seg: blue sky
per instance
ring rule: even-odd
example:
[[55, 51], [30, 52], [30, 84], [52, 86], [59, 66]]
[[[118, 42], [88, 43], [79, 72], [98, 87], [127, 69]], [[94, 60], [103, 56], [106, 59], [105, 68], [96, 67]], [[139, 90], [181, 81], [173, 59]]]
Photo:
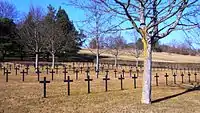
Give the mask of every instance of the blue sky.
[[[20, 15], [22, 15], [26, 14], [29, 10], [29, 8], [31, 5], [35, 6], [39, 6], [43, 8], [45, 11], [46, 9], [46, 7], [50, 4], [56, 8], [57, 10], [59, 7], [60, 6], [65, 9], [68, 14], [68, 15], [70, 19], [71, 20], [75, 22], [77, 21], [80, 21], [80, 19], [83, 19], [85, 15], [84, 16], [84, 12], [78, 9], [65, 5], [64, 2], [65, 4], [67, 0], [6, 0], [9, 1], [15, 5], [17, 9], [20, 13]], [[183, 33], [178, 31], [179, 32], [174, 32], [167, 37], [161, 40], [160, 42], [163, 43], [169, 43], [173, 41], [173, 40], [177, 40], [178, 42], [181, 41], [183, 42], [184, 41], [184, 37]], [[126, 38], [128, 42], [132, 40], [131, 38], [132, 36], [127, 35], [123, 36]], [[77, 23], [73, 23], [75, 24]], [[181, 37], [183, 38], [180, 38]]]

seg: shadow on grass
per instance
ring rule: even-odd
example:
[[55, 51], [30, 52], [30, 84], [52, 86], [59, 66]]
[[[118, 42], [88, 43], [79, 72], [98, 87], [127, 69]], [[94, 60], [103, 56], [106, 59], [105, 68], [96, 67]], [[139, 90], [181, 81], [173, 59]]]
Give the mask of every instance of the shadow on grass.
[[173, 98], [187, 93], [197, 90], [200, 90], [200, 86], [190, 89], [187, 89], [186, 91], [176, 94], [169, 96], [157, 99], [152, 101], [152, 103], [156, 103], [159, 102]]

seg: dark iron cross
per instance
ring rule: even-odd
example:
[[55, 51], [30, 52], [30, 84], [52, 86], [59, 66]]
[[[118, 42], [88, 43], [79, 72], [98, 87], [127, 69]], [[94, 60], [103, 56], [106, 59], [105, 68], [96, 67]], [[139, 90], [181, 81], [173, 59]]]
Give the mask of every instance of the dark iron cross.
[[15, 73], [17, 76], [19, 68], [19, 67], [16, 66], [15, 69]]
[[96, 70], [96, 75], [98, 79], [99, 74], [99, 70]]
[[136, 90], [136, 81], [137, 77], [134, 73], [134, 76], [131, 78], [134, 79], [134, 87]]
[[195, 82], [197, 82], [197, 73], [196, 72], [194, 73], [195, 77]]
[[80, 67], [81, 74], [82, 74], [83, 68], [84, 67]]
[[22, 80], [24, 83], [24, 77], [26, 72], [23, 70], [24, 71], [20, 72], [22, 75]]
[[7, 71], [6, 67], [3, 67], [3, 75], [5, 75], [6, 69]]
[[88, 93], [90, 93], [90, 81], [94, 80], [89, 78], [91, 77], [88, 75], [87, 74], [87, 79], [84, 80], [88, 82]]
[[57, 64], [55, 68], [56, 70], [56, 74], [58, 74], [58, 70], [59, 68]]
[[26, 65], [26, 69], [25, 67], [26, 71], [27, 76], [29, 73], [29, 65]]
[[105, 80], [105, 90], [107, 93], [107, 83], [109, 79], [110, 81], [110, 78], [108, 78], [108, 74], [106, 74], [105, 78], [102, 79]]
[[68, 95], [70, 95], [70, 82], [73, 82], [73, 80], [70, 80], [70, 76], [67, 76], [68, 79], [63, 81], [68, 83]]
[[156, 79], [156, 86], [158, 86], [158, 79], [159, 77], [157, 73], [156, 72], [156, 76], [154, 76]]
[[176, 76], [178, 76], [174, 73], [173, 75], [174, 79], [174, 84], [176, 84]]
[[43, 81], [41, 81], [39, 82], [44, 84], [44, 88], [43, 86], [44, 89], [43, 90], [44, 98], [46, 98], [46, 84], [49, 83], [50, 83], [50, 81], [46, 81], [46, 77], [45, 76]]
[[117, 70], [116, 69], [114, 70], [115, 78], [118, 76], [116, 76]]
[[79, 72], [77, 68], [75, 72], [76, 80], [78, 80], [78, 74]]
[[52, 82], [54, 78], [54, 76], [53, 78], [55, 71], [52, 69], [50, 72], [52, 76]]
[[8, 75], [12, 72], [7, 71], [9, 70], [7, 68], [5, 72], [6, 78], [6, 82], [8, 82]]
[[123, 68], [122, 73], [123, 78], [124, 76], [125, 70]]
[[41, 73], [38, 67], [36, 70], [36, 72], [38, 77], [38, 81], [40, 81], [40, 73]]
[[84, 72], [86, 72], [86, 76], [89, 76], [89, 70], [88, 69]]
[[182, 84], [184, 81], [184, 77], [183, 79], [184, 75], [182, 72], [181, 76], [182, 80]]
[[46, 73], [48, 76], [49, 70], [50, 69], [48, 65], [46, 67]]
[[64, 76], [64, 80], [66, 80], [66, 74], [68, 73], [66, 69], [68, 68], [64, 67], [64, 72], [63, 70]]
[[123, 81], [124, 77], [121, 75], [120, 74], [120, 78], [118, 78], [121, 82], [121, 90], [123, 90]]
[[168, 78], [169, 74], [168, 76], [167, 73], [164, 75], [166, 79], [166, 85], [168, 85]]
[[190, 84], [190, 76], [191, 76], [190, 72], [188, 72], [188, 78], [189, 76], [188, 80]]
[[130, 68], [129, 72], [131, 78], [132, 76], [132, 70]]

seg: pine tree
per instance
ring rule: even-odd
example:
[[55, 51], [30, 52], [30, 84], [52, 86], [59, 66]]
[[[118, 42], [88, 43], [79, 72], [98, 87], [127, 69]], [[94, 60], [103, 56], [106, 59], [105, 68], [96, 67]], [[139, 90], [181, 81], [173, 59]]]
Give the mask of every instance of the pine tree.
[[2, 61], [6, 55], [12, 53], [14, 53], [15, 50], [17, 45], [16, 42], [15, 38], [17, 37], [16, 30], [17, 32], [16, 25], [13, 21], [12, 19], [4, 18], [0, 18], [0, 54], [2, 57]]
[[79, 34], [77, 30], [75, 28], [72, 22], [70, 21], [68, 16], [65, 10], [60, 7], [56, 15], [56, 23], [58, 27], [60, 27], [64, 34], [65, 46], [63, 49], [64, 52], [69, 54], [73, 53], [77, 53], [80, 48], [80, 47], [82, 43], [81, 37], [84, 35], [81, 33]]

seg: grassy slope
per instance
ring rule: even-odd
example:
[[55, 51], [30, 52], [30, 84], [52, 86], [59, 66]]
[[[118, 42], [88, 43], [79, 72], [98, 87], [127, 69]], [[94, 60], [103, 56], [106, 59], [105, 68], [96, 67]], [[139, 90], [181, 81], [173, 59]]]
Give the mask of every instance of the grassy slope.
[[[182, 55], [169, 53], [161, 52], [162, 53], [158, 52], [153, 52], [153, 61], [166, 62], [177, 62], [181, 63], [179, 62], [190, 63], [200, 63], [200, 59], [199, 56], [198, 56]], [[120, 52], [119, 59], [122, 60], [126, 60], [135, 61], [135, 57], [130, 54], [131, 53], [130, 50], [123, 50], [123, 52]], [[109, 54], [111, 53], [104, 51], [106, 52], [104, 52], [100, 55], [105, 56], [111, 57], [109, 58], [104, 58], [107, 59], [112, 59], [112, 60], [114, 59], [112, 54]], [[93, 54], [90, 50], [84, 49], [79, 52], [81, 54]], [[139, 60], [143, 60], [143, 58], [142, 54], [140, 58], [139, 56]], [[95, 50], [91, 50], [94, 51], [95, 53]]]

